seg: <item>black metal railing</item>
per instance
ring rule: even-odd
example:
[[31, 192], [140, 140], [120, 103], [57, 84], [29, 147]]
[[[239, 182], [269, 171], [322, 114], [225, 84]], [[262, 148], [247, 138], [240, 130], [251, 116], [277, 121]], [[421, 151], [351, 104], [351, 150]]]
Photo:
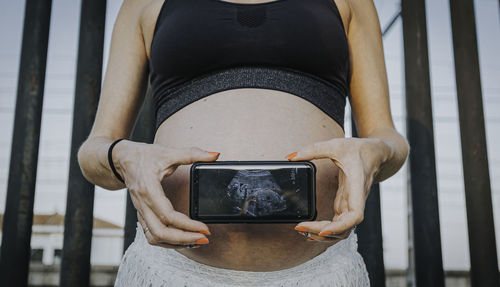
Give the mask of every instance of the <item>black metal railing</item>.
[[13, 134], [5, 211], [3, 219], [2, 240], [0, 259], [0, 280], [7, 286], [13, 286], [26, 285], [29, 271], [30, 245], [33, 217], [33, 213], [40, 133], [47, 55], [52, 0], [26, 0], [21, 56]]
[[407, 138], [410, 144], [409, 167], [411, 195], [410, 197], [412, 212], [411, 228], [410, 228], [413, 250], [410, 254], [409, 268], [415, 271], [410, 273], [414, 276], [409, 278], [410, 282], [416, 280], [416, 286], [444, 286], [444, 274], [442, 258], [438, 205], [435, 154], [430, 80], [427, 39], [425, 1], [421, 0], [402, 0], [402, 18], [404, 50], [406, 98], [406, 122]]
[[[38, 153], [51, 8], [52, 0], [27, 0], [26, 5], [12, 146], [0, 258], [0, 277], [4, 286], [26, 286], [28, 282], [31, 232]], [[425, 0], [402, 0], [402, 9], [387, 27], [392, 26], [398, 17], [402, 17], [405, 61], [407, 135], [410, 145], [409, 165], [412, 219], [410, 226], [413, 250], [409, 264], [409, 282], [417, 286], [444, 286], [444, 278], [438, 206], [435, 155], [425, 9]], [[499, 286], [499, 278], [484, 124], [473, 0], [450, 0], [454, 52], [460, 125], [471, 264], [471, 286]], [[89, 134], [95, 115], [100, 92], [106, 6], [105, 0], [82, 0], [80, 29], [67, 204], [60, 282], [60, 286], [89, 286], [94, 192], [94, 186], [85, 180], [77, 163], [77, 150]], [[364, 221], [358, 226], [359, 250], [365, 260], [372, 286], [385, 286], [379, 185], [374, 185], [366, 204]], [[151, 98], [147, 94], [131, 139], [153, 143], [153, 112]], [[124, 252], [133, 240], [137, 219], [135, 209], [127, 195]], [[357, 130], [353, 124], [353, 137]]]
[[450, 0], [450, 6], [457, 91], [458, 105], [461, 139], [463, 168], [466, 204], [468, 233], [471, 267], [471, 280], [472, 286], [500, 286], [492, 205], [491, 190], [486, 143], [486, 138], [478, 54], [474, 8], [473, 0]]
[[93, 226], [94, 186], [83, 177], [78, 162], [77, 155], [78, 149], [87, 138], [91, 130], [94, 120], [100, 95], [103, 60], [104, 34], [106, 10], [106, 0], [83, 0], [81, 7], [81, 12], [77, 66], [74, 105], [70, 162], [66, 210], [65, 216], [64, 233], [60, 278], [60, 286], [90, 286], [90, 266], [91, 244]]

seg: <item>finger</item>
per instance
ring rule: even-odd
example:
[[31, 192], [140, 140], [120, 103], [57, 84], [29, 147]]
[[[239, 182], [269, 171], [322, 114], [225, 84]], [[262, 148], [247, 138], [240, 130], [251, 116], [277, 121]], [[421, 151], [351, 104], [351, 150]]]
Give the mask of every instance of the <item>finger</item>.
[[299, 231], [298, 233], [303, 236], [308, 240], [306, 241], [318, 241], [327, 242], [338, 241], [339, 238], [334, 237], [330, 237], [320, 236], [316, 233], [309, 232], [305, 232]]
[[295, 230], [305, 232], [309, 232], [318, 233], [326, 226], [330, 223], [332, 222], [330, 221], [306, 221], [298, 224], [295, 228]]
[[364, 209], [364, 199], [362, 194], [363, 192], [360, 184], [354, 182], [353, 184], [351, 177], [348, 178], [342, 171], [339, 174], [338, 180], [339, 182], [337, 191], [333, 203], [335, 216], [332, 220], [343, 213], [354, 211], [358, 211], [362, 213]]
[[213, 161], [217, 159], [220, 153], [218, 152], [209, 152], [201, 149], [197, 147], [191, 147], [189, 148], [182, 148], [175, 149], [171, 148], [169, 149], [173, 149], [169, 154], [169, 159], [173, 164], [178, 165], [184, 165], [191, 164], [198, 161]]
[[347, 230], [341, 233], [333, 234], [334, 233], [325, 232], [321, 232], [319, 236], [325, 237], [327, 238], [344, 239], [348, 237], [353, 229], [354, 229], [354, 227], [352, 228]]
[[346, 175], [345, 171], [341, 171], [339, 175], [339, 187], [334, 201], [335, 215], [331, 222], [323, 227], [319, 234], [323, 236], [334, 235], [345, 235], [344, 233], [348, 231], [358, 224], [362, 222], [364, 215], [365, 199], [364, 192], [364, 175], [362, 171], [354, 166], [351, 162], [348, 167], [348, 171], [352, 176]]
[[295, 228], [298, 232], [300, 234], [309, 238], [312, 238], [316, 240], [327, 241], [332, 241], [340, 238], [344, 238], [344, 234], [332, 234], [328, 236], [324, 236], [324, 234], [319, 235], [322, 230], [332, 222], [330, 221], [311, 221], [307, 222], [303, 222], [297, 225]]
[[324, 158], [332, 158], [337, 152], [337, 148], [334, 139], [331, 140], [316, 142], [310, 144], [301, 149], [295, 153], [289, 154], [286, 158], [292, 161], [317, 159]]
[[329, 224], [324, 227], [319, 234], [327, 236], [328, 235], [338, 235], [343, 236], [351, 230], [357, 225], [362, 222], [363, 216], [360, 212], [356, 211], [347, 212], [342, 214], [337, 217]]
[[143, 217], [149, 228], [151, 236], [156, 242], [160, 243], [164, 243], [177, 245], [198, 244], [208, 244], [209, 240], [202, 234], [195, 232], [185, 231], [172, 226], [165, 226], [157, 217], [154, 212], [146, 208], [142, 209]]
[[193, 248], [197, 248], [201, 246], [202, 245], [197, 244], [187, 245], [176, 245], [164, 243], [161, 243], [155, 240], [151, 234], [149, 230], [149, 228], [139, 212], [137, 212], [137, 216], [140, 223], [143, 229], [143, 233], [145, 236], [149, 244], [166, 248], [176, 249]]
[[[362, 207], [356, 204], [364, 203], [365, 187], [366, 187], [367, 177], [364, 170], [363, 163], [359, 160], [353, 160], [345, 164], [340, 172], [339, 177], [339, 185], [341, 184], [340, 177], [342, 177], [342, 183], [343, 187], [349, 194], [352, 199], [357, 201], [349, 201], [349, 204], [355, 204], [351, 206], [354, 208]], [[362, 201], [358, 201], [358, 197], [352, 197], [354, 196], [361, 196]]]
[[147, 201], [147, 205], [153, 210], [156, 215], [164, 225], [167, 225], [177, 227], [179, 229], [196, 232], [206, 235], [211, 235], [207, 225], [201, 221], [197, 221], [192, 219], [188, 216], [182, 213], [175, 210], [172, 205], [170, 201], [166, 196], [163, 189], [161, 183], [157, 181], [154, 181], [150, 184], [155, 185], [149, 189], [151, 190], [151, 200]]

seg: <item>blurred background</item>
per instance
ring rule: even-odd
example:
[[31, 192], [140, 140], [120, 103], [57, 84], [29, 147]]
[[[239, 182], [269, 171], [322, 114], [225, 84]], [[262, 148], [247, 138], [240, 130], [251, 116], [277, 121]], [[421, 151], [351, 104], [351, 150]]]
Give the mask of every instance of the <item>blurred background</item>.
[[[31, 268], [29, 280], [31, 286], [51, 286], [58, 283], [57, 267], [53, 271], [47, 267], [60, 265], [67, 196], [79, 31], [81, 2], [74, 0], [53, 0], [51, 16], [36, 183], [31, 248]], [[470, 286], [470, 262], [459, 122], [449, 1], [434, 0], [426, 2], [427, 30], [434, 133], [442, 261], [449, 286]], [[497, 251], [500, 241], [500, 126], [500, 39], [499, 0], [475, 0], [474, 4], [488, 156]], [[0, 139], [0, 215], [5, 209], [12, 142], [25, 8], [25, 1], [0, 0], [0, 130], [2, 135]], [[407, 274], [410, 265], [409, 222], [411, 211], [408, 207], [408, 161], [396, 175], [380, 184], [380, 191], [383, 250], [387, 286], [403, 286], [414, 284]], [[122, 255], [126, 204], [126, 190], [111, 191], [96, 187], [95, 192], [92, 248], [91, 252], [92, 286], [111, 286]], [[384, 50], [389, 82], [392, 114], [398, 131], [406, 136], [405, 77], [402, 20], [398, 17], [384, 35]], [[122, 0], [107, 0], [105, 22], [103, 76], [107, 61], [112, 28]], [[401, 0], [374, 0], [383, 31], [401, 10]], [[346, 115], [346, 135], [351, 136], [349, 108]]]

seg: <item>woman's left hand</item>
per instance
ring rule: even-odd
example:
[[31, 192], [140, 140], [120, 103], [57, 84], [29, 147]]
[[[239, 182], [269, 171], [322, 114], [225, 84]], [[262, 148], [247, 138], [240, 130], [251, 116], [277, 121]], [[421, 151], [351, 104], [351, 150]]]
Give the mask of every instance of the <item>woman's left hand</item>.
[[334, 218], [330, 221], [303, 221], [294, 228], [310, 240], [327, 241], [343, 239], [349, 236], [351, 230], [363, 221], [365, 201], [369, 194], [371, 186], [381, 166], [389, 157], [392, 151], [390, 147], [383, 140], [376, 138], [334, 138], [330, 140], [313, 143], [296, 152], [285, 156], [291, 161], [299, 161], [326, 158], [330, 158], [339, 169], [339, 178], [338, 189], [334, 201]]

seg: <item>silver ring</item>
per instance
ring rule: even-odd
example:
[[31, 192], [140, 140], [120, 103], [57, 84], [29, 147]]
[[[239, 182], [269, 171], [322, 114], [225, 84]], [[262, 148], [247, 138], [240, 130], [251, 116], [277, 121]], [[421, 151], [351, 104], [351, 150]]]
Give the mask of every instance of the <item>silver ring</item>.
[[149, 233], [149, 228], [147, 227], [145, 227], [144, 229], [144, 233], [145, 235], [148, 231]]

